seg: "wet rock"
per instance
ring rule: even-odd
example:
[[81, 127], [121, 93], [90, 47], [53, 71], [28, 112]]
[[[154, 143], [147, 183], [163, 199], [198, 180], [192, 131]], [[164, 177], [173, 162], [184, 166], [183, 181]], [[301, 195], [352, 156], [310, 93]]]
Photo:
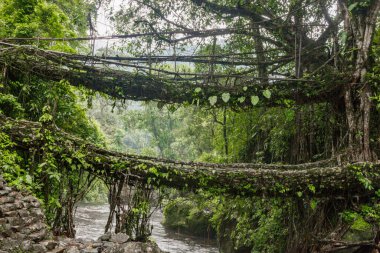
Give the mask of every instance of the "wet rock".
[[17, 217], [17, 213], [16, 216], [11, 217], [7, 217], [7, 224], [11, 224], [9, 225], [13, 226], [23, 225], [23, 223], [21, 219]]
[[4, 238], [9, 237], [12, 235], [13, 231], [11, 229], [11, 225], [9, 223], [5, 223], [7, 224], [4, 224], [0, 226], [1, 236], [6, 237]]
[[28, 229], [31, 231], [29, 232], [33, 232], [40, 231], [46, 227], [46, 225], [44, 223], [40, 222], [36, 223], [35, 223], [29, 226], [28, 225]]
[[20, 242], [17, 242], [19, 241], [12, 239], [8, 238], [5, 240], [1, 241], [1, 250], [3, 250], [7, 252], [11, 252], [11, 250], [18, 249], [22, 248], [21, 247]]
[[28, 240], [24, 240], [21, 245], [21, 247], [23, 250], [29, 252], [27, 251], [31, 251], [33, 244], [32, 242]]
[[14, 211], [7, 212], [2, 215], [5, 217], [17, 217], [18, 212], [16, 210]]
[[59, 241], [59, 245], [67, 249], [75, 248], [79, 250], [88, 247], [82, 241], [78, 239], [78, 240], [71, 238], [61, 238]]
[[150, 242], [146, 243], [138, 242], [129, 242], [127, 243], [126, 243], [109, 248], [104, 251], [106, 253], [164, 253], [158, 247], [155, 243]]
[[8, 195], [9, 191], [4, 190], [0, 190], [0, 196], [3, 196]]
[[49, 253], [64, 253], [65, 252], [65, 248], [61, 247], [57, 248], [56, 248], [50, 251], [47, 252]]
[[14, 239], [24, 241], [27, 236], [25, 234], [21, 233], [15, 233], [10, 236], [10, 237]]
[[77, 247], [73, 246], [72, 246], [68, 248], [63, 252], [68, 253], [80, 253], [80, 251]]
[[6, 218], [0, 218], [0, 225], [6, 224], [8, 221]]
[[115, 246], [114, 243], [106, 241], [103, 243], [103, 247], [106, 248], [111, 248]]
[[72, 245], [74, 242], [74, 240], [70, 238], [60, 237], [59, 239], [58, 237], [59, 245], [60, 247], [64, 247], [66, 248], [70, 246], [72, 246]]
[[119, 234], [112, 234], [110, 240], [110, 242], [119, 243], [117, 244], [122, 244], [128, 242], [130, 238], [127, 234], [121, 233], [117, 233]]
[[44, 215], [41, 209], [39, 208], [32, 208], [30, 209], [29, 210], [30, 214], [35, 217], [43, 219], [44, 217]]
[[7, 203], [5, 204], [1, 204], [0, 207], [0, 212], [3, 217], [4, 213], [6, 213], [17, 209], [17, 205], [13, 203]]
[[98, 241], [109, 241], [111, 238], [111, 234], [112, 233], [108, 232], [107, 233], [99, 237]]
[[90, 248], [86, 248], [84, 249], [83, 249], [79, 252], [84, 253], [99, 253], [98, 249]]
[[1, 196], [0, 199], [0, 204], [12, 203], [16, 200], [15, 199], [14, 197], [6, 196]]
[[29, 211], [24, 209], [21, 209], [17, 211], [18, 215], [22, 218], [31, 216], [30, 215], [30, 212]]
[[34, 244], [32, 247], [32, 252], [37, 253], [46, 253], [47, 251], [46, 247], [40, 244]]
[[[13, 190], [11, 191], [10, 191], [8, 196], [13, 197], [15, 197], [17, 199], [22, 198], [21, 193], [18, 191]], [[37, 202], [38, 200], [33, 197], [31, 198], [35, 199]]]
[[47, 241], [42, 241], [40, 244], [46, 247], [47, 250], [52, 250], [58, 246], [58, 242], [51, 240], [45, 240]]
[[47, 236], [48, 233], [47, 233], [46, 229], [42, 229], [42, 230], [35, 232], [29, 235], [28, 237], [32, 240], [36, 242], [38, 242], [44, 240]]
[[92, 243], [92, 247], [95, 248], [99, 248], [103, 246], [103, 243], [99, 242], [95, 242], [97, 243]]

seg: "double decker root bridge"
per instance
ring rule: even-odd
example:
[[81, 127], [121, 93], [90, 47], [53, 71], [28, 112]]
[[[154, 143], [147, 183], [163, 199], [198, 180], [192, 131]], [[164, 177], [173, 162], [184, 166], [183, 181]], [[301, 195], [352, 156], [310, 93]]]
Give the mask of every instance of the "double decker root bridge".
[[[1, 130], [9, 134], [19, 149], [42, 149], [45, 143], [43, 132], [48, 131], [55, 136], [53, 145], [60, 147], [55, 156], [69, 155], [78, 151], [84, 154], [84, 169], [101, 177], [116, 177], [129, 176], [131, 184], [136, 180], [160, 186], [161, 185], [177, 188], [212, 190], [237, 195], [253, 195], [273, 197], [278, 196], [292, 196], [309, 195], [317, 197], [325, 197], [370, 196], [375, 194], [375, 189], [380, 187], [380, 175], [376, 172], [380, 165], [373, 163], [341, 164], [339, 157], [330, 160], [304, 164], [292, 165], [258, 164], [219, 164], [175, 161], [144, 156], [120, 153], [107, 150], [72, 136], [53, 126], [44, 126], [38, 123], [0, 116]], [[26, 46], [0, 42], [0, 62], [8, 72], [25, 74], [51, 81], [67, 80], [71, 85], [84, 87], [107, 94], [117, 99], [129, 99], [139, 101], [156, 101], [166, 103], [185, 103], [203, 105], [209, 105], [208, 97], [229, 93], [228, 101], [219, 99], [212, 105], [218, 107], [234, 107], [240, 109], [252, 107], [249, 97], [253, 94], [258, 94], [269, 87], [274, 91], [271, 99], [262, 99], [261, 106], [278, 106], [286, 99], [292, 99], [298, 104], [318, 102], [334, 97], [338, 90], [331, 86], [327, 87], [312, 80], [272, 78], [264, 81], [242, 73], [229, 76], [233, 81], [228, 85], [220, 85], [219, 80], [225, 80], [227, 76], [214, 74], [174, 73], [165, 70], [140, 68], [134, 65], [130, 66], [123, 61], [104, 59], [100, 57], [65, 53], [40, 49], [33, 46]], [[318, 91], [310, 95], [307, 90], [311, 88]], [[371, 182], [371, 187], [366, 187], [362, 179], [367, 182]], [[127, 67], [120, 71], [118, 66]], [[338, 80], [336, 86], [340, 86]]]

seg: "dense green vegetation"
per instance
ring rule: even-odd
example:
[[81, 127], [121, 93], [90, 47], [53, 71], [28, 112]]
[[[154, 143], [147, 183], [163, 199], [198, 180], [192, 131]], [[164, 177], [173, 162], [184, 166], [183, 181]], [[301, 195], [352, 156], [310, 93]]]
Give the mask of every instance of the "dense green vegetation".
[[[239, 112], [227, 111], [227, 134], [230, 153], [226, 155], [223, 135], [224, 127], [219, 121], [223, 121], [224, 109], [207, 110], [191, 107], [180, 107], [175, 110], [170, 106], [159, 107], [154, 103], [145, 104], [135, 103], [113, 108], [113, 102], [98, 98], [93, 100], [93, 105], [88, 114], [100, 122], [100, 127], [108, 132], [107, 139], [113, 144], [112, 148], [116, 150], [149, 155], [167, 157], [175, 159], [215, 162], [223, 162], [288, 163], [293, 153], [291, 152], [292, 142], [297, 128], [294, 111], [290, 109], [259, 109], [248, 112]], [[353, 210], [343, 202], [332, 203], [328, 201], [316, 199], [274, 199], [237, 197], [200, 193], [195, 195], [183, 192], [179, 193], [166, 195], [164, 213], [166, 226], [175, 230], [200, 235], [206, 238], [216, 233], [224, 252], [244, 251], [261, 252], [282, 252], [290, 249], [295, 250], [302, 239], [307, 241], [316, 232], [325, 233], [337, 224], [351, 227], [346, 236], [352, 240], [366, 240], [371, 238], [371, 224], [373, 215], [377, 216], [377, 202]], [[320, 119], [315, 119], [314, 127], [320, 127], [321, 135], [316, 135], [318, 143], [323, 143], [324, 138], [323, 131], [332, 127], [332, 123], [327, 120], [328, 114], [322, 114], [327, 106], [320, 106]], [[330, 223], [319, 219], [321, 214], [330, 216]], [[319, 159], [326, 154], [319, 154], [309, 160]], [[314, 186], [310, 184], [310, 192]], [[288, 237], [292, 232], [294, 237]], [[96, 105], [103, 102], [102, 106]], [[155, 128], [160, 130], [155, 133]]]
[[[54, 128], [59, 128], [70, 134], [110, 150], [179, 160], [220, 163], [255, 163], [292, 164], [332, 159], [338, 163], [378, 160], [380, 143], [379, 114], [379, 53], [380, 37], [379, 20], [380, 4], [375, 0], [342, 1], [326, 0], [317, 2], [307, 0], [285, 1], [216, 1], [196, 0], [178, 1], [154, 0], [146, 1], [134, 0], [116, 11], [111, 8], [111, 19], [119, 33], [149, 33], [111, 46], [107, 45], [94, 53], [104, 58], [113, 57], [114, 63], [102, 62], [103, 67], [116, 71], [124, 63], [135, 77], [145, 76], [149, 80], [163, 80], [165, 85], [158, 87], [151, 102], [124, 101], [80, 87], [71, 86], [68, 80], [51, 81], [45, 76], [9, 66], [10, 62], [0, 62], [0, 113], [8, 117], [41, 122], [42, 130], [29, 138], [36, 138], [42, 143], [39, 149], [19, 147], [4, 131], [0, 132], [0, 171], [9, 184], [32, 191], [43, 203], [49, 223], [55, 233], [74, 236], [72, 211], [79, 200], [104, 201], [109, 189], [112, 214], [117, 215], [116, 231], [127, 231], [134, 239], [145, 240], [149, 233], [150, 206], [158, 204], [153, 192], [168, 192], [154, 187], [150, 177], [127, 190], [129, 207], [122, 212], [121, 192], [130, 177], [97, 179], [97, 175], [88, 172], [91, 166], [84, 158], [87, 154], [79, 146], [71, 155], [55, 144]], [[163, 195], [166, 226], [206, 236], [216, 234], [222, 252], [308, 252], [335, 249], [332, 245], [337, 241], [350, 248], [350, 241], [365, 241], [362, 246], [379, 247], [380, 234], [379, 192], [358, 168], [357, 178], [372, 195], [362, 196], [338, 196], [334, 198], [314, 198], [299, 192], [297, 197], [279, 198], [235, 196], [218, 192], [172, 192]], [[93, 44], [68, 39], [94, 33], [93, 20], [102, 1], [66, 0], [5, 0], [0, 3], [0, 38], [35, 38], [31, 40], [10, 41], [20, 44], [30, 44], [41, 49], [73, 53], [93, 53]], [[115, 82], [115, 89], [92, 87], [120, 98], [127, 97], [117, 76], [107, 79]], [[90, 62], [76, 73], [91, 73]], [[132, 90], [140, 100], [147, 100], [139, 89]], [[311, 181], [307, 190], [314, 193], [318, 185]], [[279, 192], [287, 190], [279, 182], [275, 186]], [[115, 171], [126, 164], [115, 162]], [[6, 44], [0, 53], [6, 55]], [[332, 13], [336, 8], [339, 13], [336, 17]], [[47, 37], [55, 37], [51, 40], [38, 40]], [[164, 94], [174, 94], [172, 99]], [[125, 61], [120, 57], [132, 57]], [[151, 173], [159, 173], [153, 167]], [[183, 99], [182, 103], [171, 103]]]
[[[53, 140], [50, 132], [47, 130], [39, 135], [46, 142], [42, 151], [36, 150], [14, 150], [14, 144], [6, 134], [1, 133], [1, 165], [2, 175], [10, 184], [20, 188], [26, 188], [31, 191], [41, 200], [44, 205], [48, 221], [56, 233], [72, 235], [73, 231], [71, 230], [73, 205], [83, 197], [94, 178], [86, 174], [80, 164], [71, 157], [57, 157], [52, 154], [61, 148], [50, 144]], [[79, 90], [72, 87], [67, 81], [55, 82], [48, 82], [36, 77], [24, 75], [16, 76], [5, 67], [2, 74], [0, 89], [0, 111], [7, 116], [41, 122], [47, 125], [53, 124], [62, 129], [79, 137], [90, 140], [101, 145], [105, 142], [102, 134], [96, 124], [87, 117], [85, 108], [80, 103], [82, 95]], [[0, 37], [72, 37], [85, 34], [86, 28], [86, 13], [79, 8], [91, 8], [84, 1], [74, 1], [70, 4], [66, 1], [44, 1], [40, 0], [32, 1], [8, 0], [0, 3], [0, 23], [3, 24]], [[52, 43], [40, 42], [37, 46], [45, 48], [72, 52], [76, 47], [75, 43], [60, 42]], [[78, 160], [82, 154], [76, 154]]]

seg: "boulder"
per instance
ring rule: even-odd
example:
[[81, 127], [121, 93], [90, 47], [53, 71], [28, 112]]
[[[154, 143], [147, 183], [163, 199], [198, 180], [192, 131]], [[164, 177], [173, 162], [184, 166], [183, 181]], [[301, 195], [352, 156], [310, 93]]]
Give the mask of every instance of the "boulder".
[[110, 240], [110, 242], [119, 243], [117, 244], [122, 244], [128, 242], [130, 238], [127, 234], [123, 233], [119, 233], [117, 234], [112, 234]]
[[107, 233], [99, 237], [98, 241], [109, 241], [111, 238], [111, 234], [112, 233], [108, 232]]
[[123, 244], [117, 245], [111, 248], [108, 248], [102, 252], [106, 253], [163, 253], [156, 244], [152, 242], [147, 242], [145, 243], [141, 242], [128, 242]]

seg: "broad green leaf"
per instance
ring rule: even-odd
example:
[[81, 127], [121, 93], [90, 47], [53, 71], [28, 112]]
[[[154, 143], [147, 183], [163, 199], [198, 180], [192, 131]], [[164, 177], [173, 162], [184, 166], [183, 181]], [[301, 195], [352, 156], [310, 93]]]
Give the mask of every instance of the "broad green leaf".
[[348, 9], [351, 13], [352, 11], [358, 4], [358, 2], [354, 2], [356, 3], [352, 3], [348, 8]]
[[199, 87], [198, 87], [194, 90], [196, 94], [197, 93], [198, 93], [202, 91], [203, 90]]
[[54, 172], [49, 175], [49, 179], [53, 180], [54, 179], [58, 182], [60, 182], [61, 178], [61, 174], [57, 172]]
[[315, 210], [316, 206], [317, 208], [318, 201], [313, 199], [313, 200], [310, 201], [310, 206], [312, 210]]
[[[66, 158], [65, 159], [68, 164], [72, 164], [72, 158], [68, 157]], [[99, 159], [98, 156], [97, 158]]]
[[230, 94], [228, 93], [223, 93], [222, 95], [222, 99], [226, 104], [228, 102], [230, 98]]
[[243, 103], [245, 101], [246, 97], [243, 96], [238, 98], [238, 102]]
[[316, 189], [314, 185], [313, 184], [309, 184], [308, 187], [311, 192], [314, 193], [316, 192]]
[[257, 96], [251, 96], [251, 101], [252, 105], [256, 105], [259, 101], [259, 97]]
[[212, 104], [212, 106], [216, 104], [217, 100], [217, 96], [212, 96], [208, 98], [208, 99], [210, 103], [211, 106]]
[[48, 122], [53, 120], [53, 116], [51, 114], [45, 113], [39, 118], [40, 123], [41, 122]]
[[267, 98], [268, 100], [271, 96], [271, 92], [268, 90], [264, 90], [263, 92], [263, 96]]
[[244, 86], [243, 89], [243, 91], [247, 91], [248, 87], [246, 86]]
[[33, 181], [31, 176], [30, 175], [26, 175], [25, 178], [25, 182], [28, 184], [32, 184]]
[[43, 162], [39, 164], [38, 167], [41, 168], [42, 168], [48, 164], [45, 162]]
[[159, 173], [157, 169], [158, 168], [152, 167], [149, 169], [149, 172], [155, 175], [155, 176], [159, 176]]
[[61, 208], [62, 207], [60, 201], [58, 199], [54, 199], [54, 204], [59, 208]]

